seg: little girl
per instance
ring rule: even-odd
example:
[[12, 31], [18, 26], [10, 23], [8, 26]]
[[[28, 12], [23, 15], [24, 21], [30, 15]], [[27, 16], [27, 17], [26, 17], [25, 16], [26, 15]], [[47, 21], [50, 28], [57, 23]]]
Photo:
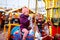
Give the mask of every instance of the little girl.
[[24, 33], [23, 38], [22, 40], [26, 40], [27, 35], [29, 31], [27, 31], [31, 28], [29, 28], [30, 22], [28, 19], [29, 15], [29, 9], [25, 7], [23, 7], [22, 10], [22, 14], [20, 16], [20, 28], [23, 33]]

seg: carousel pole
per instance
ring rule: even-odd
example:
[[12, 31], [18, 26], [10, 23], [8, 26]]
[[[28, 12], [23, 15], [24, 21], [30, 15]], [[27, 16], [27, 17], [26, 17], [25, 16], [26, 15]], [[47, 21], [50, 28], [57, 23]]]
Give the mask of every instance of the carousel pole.
[[[49, 29], [50, 29], [50, 34], [52, 36], [52, 25], [51, 26], [49, 26]], [[50, 21], [51, 21], [51, 17], [50, 17]], [[50, 15], [51, 16], [51, 15]]]
[[34, 0], [36, 1], [35, 8], [35, 17], [34, 28], [34, 33], [35, 31], [34, 36], [34, 40], [37, 38], [35, 38], [36, 28], [36, 18], [37, 10], [38, 6], [37, 8], [38, 0]]
[[29, 9], [30, 0], [28, 0], [28, 7]]
[[56, 15], [57, 13], [58, 22], [57, 29], [57, 33], [58, 35], [58, 30], [59, 20], [59, 16], [58, 9]]

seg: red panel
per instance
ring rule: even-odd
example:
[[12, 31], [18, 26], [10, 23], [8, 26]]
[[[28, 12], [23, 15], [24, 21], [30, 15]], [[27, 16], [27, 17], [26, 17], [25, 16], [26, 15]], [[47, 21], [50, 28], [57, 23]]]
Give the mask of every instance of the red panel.
[[[52, 36], [56, 36], [55, 35], [57, 32], [57, 27], [53, 26], [52, 27]], [[58, 27], [58, 34], [60, 34], [60, 27]]]
[[60, 34], [60, 25], [58, 28], [58, 34]]

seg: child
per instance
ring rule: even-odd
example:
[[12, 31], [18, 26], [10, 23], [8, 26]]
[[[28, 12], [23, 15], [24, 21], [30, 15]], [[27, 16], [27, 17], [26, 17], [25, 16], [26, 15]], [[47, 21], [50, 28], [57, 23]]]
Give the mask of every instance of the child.
[[[38, 40], [40, 38], [40, 40], [43, 40], [41, 39], [46, 40], [51, 40], [52, 38], [49, 34], [48, 23], [51, 24], [48, 22], [49, 23], [45, 22], [44, 17], [42, 14], [38, 14], [37, 17], [37, 31], [39, 32], [36, 32], [41, 34], [36, 34], [38, 37], [37, 36]], [[40, 35], [40, 37], [38, 36]]]
[[29, 26], [30, 22], [28, 19], [29, 15], [29, 9], [25, 7], [23, 7], [22, 10], [22, 14], [20, 16], [20, 25], [21, 23], [20, 27], [22, 32], [24, 32], [23, 39], [21, 40], [26, 40], [27, 35], [29, 31], [27, 30], [29, 30]]
[[38, 14], [37, 19], [37, 23], [38, 29], [40, 32], [41, 33], [42, 33], [42, 29], [43, 27], [42, 26], [45, 21], [43, 18], [44, 16], [42, 14]]

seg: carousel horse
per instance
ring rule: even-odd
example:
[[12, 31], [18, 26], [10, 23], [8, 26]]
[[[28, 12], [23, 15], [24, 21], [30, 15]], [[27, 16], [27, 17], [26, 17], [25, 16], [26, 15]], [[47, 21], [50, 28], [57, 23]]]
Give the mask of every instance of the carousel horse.
[[[19, 26], [15, 26], [11, 31], [11, 38], [14, 40], [22, 40], [22, 36], [24, 35], [23, 31], [22, 33]], [[32, 29], [29, 31], [29, 35], [28, 33], [26, 40], [34, 40], [34, 31]]]

